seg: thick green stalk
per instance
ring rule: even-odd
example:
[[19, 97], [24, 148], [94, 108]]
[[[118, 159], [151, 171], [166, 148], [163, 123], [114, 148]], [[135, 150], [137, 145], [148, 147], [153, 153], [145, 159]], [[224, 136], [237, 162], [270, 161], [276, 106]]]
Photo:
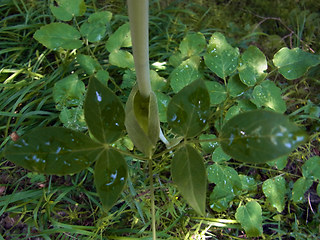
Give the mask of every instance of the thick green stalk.
[[148, 34], [148, 16], [149, 0], [127, 0], [130, 26], [131, 33], [133, 54], [138, 85], [139, 91], [142, 97], [147, 98], [149, 97], [151, 90], [150, 78], [149, 61], [149, 48], [148, 43], [149, 39]]

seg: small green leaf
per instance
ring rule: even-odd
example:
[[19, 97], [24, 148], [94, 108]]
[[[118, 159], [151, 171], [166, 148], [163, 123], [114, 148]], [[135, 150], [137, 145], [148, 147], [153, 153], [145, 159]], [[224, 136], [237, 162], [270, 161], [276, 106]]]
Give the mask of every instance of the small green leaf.
[[205, 154], [210, 154], [219, 146], [218, 141], [215, 141], [213, 140], [217, 138], [216, 135], [212, 134], [203, 134], [198, 138], [201, 140], [211, 140], [212, 138], [212, 141], [200, 142], [201, 147]]
[[202, 33], [192, 33], [190, 34], [189, 34], [182, 40], [180, 44], [179, 49], [181, 53], [184, 57], [190, 57], [194, 55], [198, 55], [204, 50], [206, 46], [206, 42], [205, 38]]
[[265, 55], [256, 47], [254, 46], [250, 46], [242, 55], [241, 57], [240, 66], [238, 69], [240, 78], [243, 83], [248, 86], [254, 86], [257, 82], [261, 81], [265, 78], [267, 74], [265, 72], [267, 69], [267, 63]]
[[279, 71], [286, 79], [291, 80], [296, 79], [302, 76], [306, 73], [309, 68], [317, 65], [320, 64], [320, 57], [317, 55], [306, 52], [298, 48], [290, 49], [289, 49], [285, 47], [281, 49], [274, 55], [273, 62], [277, 68], [278, 67]]
[[320, 157], [318, 156], [314, 156], [307, 160], [302, 166], [302, 172], [304, 177], [309, 178], [316, 180], [320, 180]]
[[294, 124], [289, 121], [288, 117], [278, 113], [264, 110], [254, 110], [237, 115], [225, 123], [220, 134], [221, 141], [220, 143], [223, 149], [227, 154], [240, 161], [251, 163], [264, 163], [289, 154], [292, 151], [300, 144], [304, 142], [307, 136], [306, 133]]
[[222, 212], [226, 210], [230, 207], [230, 202], [234, 199], [235, 195], [234, 193], [230, 191], [230, 188], [225, 188], [225, 185], [223, 184], [217, 184], [210, 195], [210, 208], [215, 211], [218, 212]]
[[216, 32], [212, 36], [209, 42], [208, 47], [208, 51], [204, 57], [205, 63], [211, 71], [212, 71], [221, 78], [224, 79], [232, 74], [236, 69], [238, 65], [239, 55], [239, 48], [234, 48], [228, 43], [223, 34]]
[[202, 157], [194, 148], [189, 145], [186, 145], [175, 152], [172, 161], [171, 170], [173, 181], [177, 186], [179, 191], [181, 194], [195, 211], [203, 216], [205, 213], [205, 205], [207, 184], [206, 179], [206, 173]]
[[317, 186], [317, 193], [320, 198], [320, 182]]
[[155, 146], [159, 138], [160, 125], [158, 113], [158, 109], [157, 100], [155, 95], [152, 91], [148, 99], [143, 99], [138, 90], [136, 85], [132, 90], [127, 101], [125, 109], [125, 125], [129, 136], [132, 141], [136, 147], [148, 157], [151, 157], [155, 149]]
[[111, 65], [117, 66], [121, 68], [133, 68], [134, 66], [134, 60], [132, 55], [130, 52], [122, 50], [115, 50], [109, 54], [109, 61]]
[[63, 123], [64, 127], [77, 131], [83, 131], [87, 129], [87, 126], [84, 117], [83, 109], [81, 105], [80, 106], [69, 108], [63, 108], [59, 116], [60, 121]]
[[242, 185], [242, 190], [250, 191], [251, 192], [255, 192], [257, 189], [257, 184], [254, 178], [244, 175], [241, 175], [240, 173], [239, 177], [241, 181]]
[[212, 154], [212, 161], [216, 162], [217, 163], [227, 161], [231, 159], [231, 157], [225, 153], [224, 152], [220, 146], [216, 148]]
[[266, 180], [263, 184], [262, 187], [263, 192], [267, 198], [267, 200], [272, 206], [276, 208], [278, 212], [282, 212], [284, 210], [285, 204], [286, 186], [286, 182], [284, 178], [280, 176]]
[[275, 160], [268, 162], [267, 164], [272, 167], [274, 166], [279, 170], [283, 170], [286, 166], [288, 162], [288, 156], [285, 156], [278, 158]]
[[193, 137], [200, 133], [205, 126], [207, 122], [209, 115], [210, 100], [208, 92], [203, 81], [202, 80], [198, 80], [193, 82], [184, 88], [177, 94], [173, 97], [169, 103], [167, 113], [167, 120], [169, 125], [175, 133], [185, 137]]
[[261, 83], [261, 84], [256, 86], [253, 91], [252, 96], [252, 102], [259, 108], [263, 106], [271, 109], [277, 112], [284, 113], [286, 110], [286, 106], [285, 102], [282, 98], [281, 93], [281, 89], [277, 87], [275, 83], [271, 81], [267, 80], [266, 80]]
[[99, 63], [95, 58], [94, 60], [91, 56], [80, 54], [78, 54], [76, 58], [78, 63], [80, 64], [80, 66], [87, 74], [92, 75], [99, 70], [103, 68], [101, 66]]
[[95, 75], [96, 78], [105, 86], [109, 85], [108, 84], [108, 81], [110, 77], [108, 72], [105, 70], [98, 70]]
[[96, 139], [102, 143], [111, 143], [117, 140], [122, 134], [125, 129], [124, 124], [125, 115], [123, 107], [120, 101], [111, 90], [104, 86], [101, 82], [94, 78], [90, 79], [90, 80], [86, 98], [84, 104], [84, 113], [87, 124], [89, 129], [91, 133]]
[[293, 202], [297, 203], [301, 203], [305, 201], [305, 199], [304, 195], [306, 191], [310, 188], [313, 183], [313, 180], [309, 178], [304, 177], [300, 177], [293, 185], [292, 194], [292, 198]]
[[94, 180], [96, 188], [105, 212], [109, 211], [112, 206], [114, 205], [123, 189], [125, 185], [128, 175], [127, 169], [127, 165], [123, 157], [119, 152], [112, 149], [107, 149], [100, 154], [98, 159], [96, 162], [94, 172]]
[[87, 168], [95, 161], [98, 154], [103, 148], [103, 146], [93, 141], [87, 136], [80, 132], [77, 132], [69, 129], [57, 127], [50, 127], [46, 128], [38, 128], [33, 130], [21, 137], [16, 141], [6, 147], [4, 153], [6, 158], [16, 164], [29, 170], [41, 173], [63, 175], [76, 173]]
[[242, 83], [240, 79], [239, 74], [236, 74], [229, 78], [229, 79], [227, 87], [229, 95], [233, 97], [238, 97], [244, 95], [245, 91], [249, 88], [244, 84]]
[[235, 216], [237, 220], [238, 221], [239, 221], [241, 225], [244, 229], [248, 237], [256, 237], [261, 236], [263, 232], [262, 225], [262, 210], [260, 204], [255, 201], [250, 201], [244, 206], [239, 206], [237, 210]]
[[227, 93], [225, 87], [219, 83], [217, 82], [209, 81], [205, 81], [206, 86], [208, 90], [210, 98], [210, 103], [213, 105], [219, 104], [223, 102], [227, 97]]
[[102, 11], [100, 12], [96, 12], [91, 14], [88, 19], [88, 22], [91, 23], [102, 25], [107, 25], [110, 21], [112, 17], [112, 13], [108, 11]]
[[200, 61], [200, 57], [198, 56], [192, 56], [192, 57], [182, 62], [178, 67], [173, 70], [169, 77], [170, 81], [170, 85], [175, 93], [176, 93], [192, 82], [200, 77], [199, 70], [198, 72], [198, 68]]
[[106, 48], [110, 53], [116, 50], [118, 50], [122, 47], [129, 47], [133, 44], [131, 42], [130, 27], [129, 23], [125, 23], [116, 30], [110, 37], [107, 41], [106, 44]]
[[150, 78], [152, 90], [155, 92], [161, 92], [164, 87], [165, 87], [167, 83], [165, 79], [164, 78], [159, 76], [157, 72], [153, 70], [151, 70], [150, 73]]
[[84, 0], [55, 0], [57, 7], [52, 4], [50, 5], [50, 9], [55, 17], [60, 20], [65, 21], [70, 21], [75, 16], [83, 16], [86, 10], [86, 6]]
[[83, 100], [84, 98], [85, 86], [83, 82], [79, 80], [77, 74], [73, 74], [55, 83], [54, 87], [53, 88], [53, 98], [55, 102], [57, 105], [57, 109], [61, 110], [65, 107], [70, 107], [82, 105]]
[[160, 122], [167, 122], [167, 111], [168, 105], [171, 99], [169, 96], [163, 93], [159, 92], [155, 92], [155, 94], [157, 98], [158, 107], [159, 111], [159, 118]]
[[101, 40], [105, 37], [106, 33], [106, 27], [103, 25], [93, 23], [85, 22], [81, 25], [80, 29], [80, 33], [81, 33], [83, 37], [87, 38], [89, 42], [97, 42]]

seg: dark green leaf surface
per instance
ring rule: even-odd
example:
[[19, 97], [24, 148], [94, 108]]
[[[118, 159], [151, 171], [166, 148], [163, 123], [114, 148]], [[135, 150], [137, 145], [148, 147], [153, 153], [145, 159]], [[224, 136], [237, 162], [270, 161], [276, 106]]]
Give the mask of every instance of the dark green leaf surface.
[[105, 25], [96, 24], [96, 23], [85, 22], [81, 25], [80, 29], [80, 33], [81, 33], [83, 37], [87, 38], [89, 42], [97, 42], [101, 40], [105, 37], [106, 32], [106, 28]]
[[34, 37], [34, 38], [46, 47], [50, 49], [55, 50], [59, 49], [61, 46], [61, 48], [69, 50], [76, 49], [80, 48], [82, 45], [82, 41], [78, 39], [80, 38], [80, 34], [76, 29], [69, 25], [64, 23], [51, 23], [49, 24], [44, 26], [35, 32]]
[[305, 132], [289, 121], [287, 117], [279, 113], [263, 110], [255, 110], [237, 115], [228, 121], [223, 127], [220, 135], [221, 141], [220, 143], [223, 149], [227, 154], [240, 161], [252, 163], [262, 163], [273, 160], [282, 156], [287, 155], [297, 147], [297, 146], [305, 141], [307, 136]]
[[94, 179], [95, 185], [105, 212], [109, 211], [112, 206], [114, 205], [123, 189], [125, 185], [128, 176], [127, 169], [127, 165], [123, 157], [119, 152], [112, 149], [107, 149], [100, 154], [96, 162], [94, 172]]
[[274, 55], [273, 62], [275, 66], [279, 68], [279, 71], [286, 79], [291, 80], [296, 79], [300, 77], [305, 74], [310, 67], [320, 64], [320, 59], [319, 55], [312, 54], [304, 51], [298, 48], [290, 49], [285, 47], [281, 49]]
[[222, 212], [228, 209], [230, 205], [229, 205], [232, 200], [234, 199], [235, 195], [234, 193], [229, 190], [231, 189], [226, 189], [224, 184], [219, 184], [215, 186], [211, 194], [210, 195], [210, 207], [213, 211], [218, 212]]
[[84, 0], [55, 0], [57, 7], [52, 4], [50, 5], [50, 9], [55, 17], [60, 20], [65, 21], [69, 21], [75, 16], [81, 16], [85, 13], [86, 9], [86, 6]]
[[311, 178], [315, 180], [320, 180], [320, 158], [319, 156], [315, 156], [309, 159], [303, 164], [302, 169], [303, 176], [307, 178]]
[[125, 129], [124, 124], [125, 115], [123, 106], [119, 99], [115, 95], [115, 94], [101, 83], [101, 82], [94, 78], [92, 78], [89, 83], [87, 94], [84, 105], [84, 113], [87, 124], [90, 131], [93, 136], [99, 141], [103, 143], [111, 143], [117, 140], [121, 135]]
[[194, 55], [198, 55], [205, 49], [206, 43], [205, 37], [204, 37], [202, 33], [193, 33], [189, 34], [182, 40], [180, 44], [179, 49], [183, 57], [190, 57]]
[[219, 83], [217, 82], [209, 81], [205, 81], [206, 86], [208, 90], [210, 98], [210, 103], [214, 105], [222, 103], [227, 97], [227, 93], [225, 87]]
[[5, 157], [16, 164], [29, 170], [41, 173], [63, 175], [76, 173], [90, 166], [96, 159], [97, 155], [103, 148], [103, 146], [93, 141], [87, 136], [80, 132], [77, 132], [69, 129], [57, 127], [49, 127], [47, 128], [38, 128], [19, 138], [19, 140], [8, 145], [5, 150]]
[[87, 125], [84, 118], [84, 114], [82, 106], [81, 105], [77, 107], [67, 108], [66, 107], [61, 110], [59, 117], [60, 121], [63, 123], [64, 127], [77, 131], [83, 131], [87, 129]]
[[301, 203], [305, 201], [305, 199], [304, 195], [306, 191], [310, 188], [313, 183], [313, 181], [311, 178], [301, 177], [294, 183], [292, 191], [292, 198], [293, 202], [297, 203]]
[[173, 181], [177, 186], [179, 191], [186, 200], [195, 211], [203, 216], [205, 213], [205, 205], [207, 184], [206, 179], [206, 173], [202, 157], [194, 148], [189, 145], [185, 145], [176, 152], [174, 154], [171, 167], [171, 171], [173, 179]]
[[107, 41], [106, 45], [106, 49], [110, 52], [112, 52], [116, 50], [118, 50], [122, 47], [129, 47], [133, 44], [131, 42], [130, 27], [129, 23], [125, 23], [125, 24], [121, 26], [111, 35]]
[[276, 208], [278, 212], [282, 212], [284, 210], [285, 206], [286, 185], [286, 183], [285, 179], [281, 176], [278, 176], [278, 177], [266, 180], [263, 184], [262, 187], [263, 192], [267, 198], [267, 200], [272, 206]]
[[198, 80], [193, 82], [184, 88], [177, 94], [173, 97], [168, 106], [167, 115], [167, 120], [169, 125], [175, 133], [185, 137], [193, 137], [199, 133], [200, 133], [207, 123], [208, 118], [209, 114], [210, 101], [209, 94], [202, 80]]
[[239, 74], [236, 74], [229, 78], [227, 87], [229, 95], [233, 97], [238, 97], [243, 95], [247, 89], [248, 87], [244, 84], [242, 83], [240, 79]]
[[101, 65], [99, 63], [96, 59], [94, 59], [90, 56], [82, 54], [78, 54], [77, 57], [77, 61], [80, 65], [80, 66], [86, 73], [90, 75], [94, 74], [97, 70], [102, 69]]
[[114, 50], [114, 51], [110, 53], [109, 58], [110, 64], [123, 68], [133, 68], [134, 66], [134, 61], [133, 56], [130, 52], [122, 50]]

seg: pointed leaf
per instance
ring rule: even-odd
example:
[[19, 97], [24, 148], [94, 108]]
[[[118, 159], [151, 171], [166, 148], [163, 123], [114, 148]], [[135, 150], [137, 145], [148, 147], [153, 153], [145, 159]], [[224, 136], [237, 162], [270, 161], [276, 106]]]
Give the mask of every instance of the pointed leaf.
[[100, 154], [96, 162], [94, 172], [94, 179], [95, 185], [104, 209], [107, 213], [110, 209], [116, 202], [125, 185], [128, 176], [127, 169], [127, 165], [124, 158], [119, 152], [112, 149], [107, 149]]
[[205, 215], [205, 205], [207, 184], [206, 181], [206, 173], [202, 157], [194, 148], [189, 145], [186, 145], [175, 152], [172, 160], [171, 171], [173, 179], [173, 182], [177, 185], [178, 189], [182, 195], [194, 210], [201, 215]]
[[315, 156], [309, 159], [303, 164], [302, 169], [303, 176], [307, 178], [311, 178], [315, 180], [320, 180], [320, 158], [319, 156]]
[[86, 10], [86, 6], [84, 0], [55, 0], [57, 6], [56, 6], [52, 4], [50, 5], [50, 9], [55, 17], [60, 20], [65, 21], [70, 21], [75, 16], [83, 16]]
[[125, 115], [123, 106], [119, 99], [115, 95], [115, 94], [101, 83], [101, 82], [94, 78], [91, 78], [89, 84], [87, 94], [84, 105], [84, 113], [87, 124], [89, 129], [91, 133], [96, 139], [102, 143], [111, 143], [117, 140], [122, 134], [125, 129], [124, 124]]
[[56, 50], [61, 47], [62, 48], [69, 50], [76, 49], [80, 48], [82, 45], [82, 41], [78, 39], [80, 38], [80, 34], [76, 29], [69, 25], [64, 23], [50, 23], [40, 28], [40, 29], [35, 32], [34, 37], [35, 39], [46, 47], [53, 50]]
[[276, 208], [278, 212], [282, 212], [284, 210], [285, 204], [286, 187], [286, 183], [285, 179], [281, 176], [278, 176], [278, 177], [266, 180], [262, 185], [262, 189], [264, 193], [267, 198], [267, 200], [272, 206]]
[[294, 183], [292, 191], [292, 198], [293, 202], [297, 203], [301, 203], [305, 201], [305, 199], [304, 195], [306, 191], [310, 188], [313, 183], [313, 180], [309, 178], [301, 177]]
[[290, 49], [289, 49], [285, 47], [281, 49], [274, 55], [273, 62], [277, 68], [278, 67], [279, 71], [286, 79], [291, 80], [296, 79], [302, 76], [306, 73], [309, 68], [317, 65], [320, 64], [320, 59], [319, 55], [312, 54], [304, 51], [298, 48]]
[[239, 114], [229, 120], [223, 127], [220, 134], [221, 141], [220, 143], [223, 149], [227, 154], [240, 161], [252, 163], [262, 163], [273, 160], [282, 156], [288, 155], [292, 151], [300, 144], [306, 140], [306, 133], [294, 124], [290, 122], [286, 116], [278, 113], [264, 110], [255, 110]]
[[114, 51], [110, 53], [109, 58], [110, 64], [117, 66], [121, 68], [133, 68], [134, 66], [134, 61], [133, 56], [130, 52], [122, 50], [114, 50]]
[[76, 173], [90, 166], [96, 159], [97, 155], [103, 148], [103, 146], [93, 141], [87, 136], [80, 132], [77, 132], [69, 129], [57, 127], [51, 127], [47, 128], [38, 128], [33, 130], [21, 137], [15, 142], [7, 146], [4, 153], [6, 158], [16, 164], [29, 170], [41, 173], [63, 175]]
[[214, 105], [222, 103], [227, 97], [227, 93], [225, 87], [219, 83], [217, 82], [209, 81], [205, 81], [206, 86], [208, 90], [210, 98], [210, 103]]
[[98, 71], [98, 70], [102, 69], [101, 65], [99, 63], [95, 58], [94, 60], [91, 56], [80, 54], [78, 54], [76, 58], [78, 63], [79, 63], [81, 68], [88, 74], [91, 75]]
[[198, 32], [200, 33], [193, 33], [189, 34], [182, 40], [180, 44], [179, 49], [184, 57], [190, 57], [194, 55], [198, 55], [204, 50], [206, 46], [206, 42], [205, 38], [202, 33]]
[[227, 41], [223, 34], [216, 32], [212, 36], [209, 42], [208, 47], [208, 51], [204, 57], [205, 63], [211, 71], [212, 71], [221, 78], [224, 79], [232, 74], [236, 69], [238, 64], [239, 56], [239, 48], [233, 48]]
[[250, 201], [244, 206], [239, 206], [237, 210], [235, 216], [237, 220], [238, 221], [239, 221], [241, 225], [244, 229], [248, 237], [256, 237], [261, 236], [263, 232], [262, 225], [262, 210], [260, 204], [255, 201]]
[[185, 137], [193, 137], [199, 133], [205, 126], [207, 122], [209, 115], [210, 100], [208, 92], [203, 81], [202, 80], [198, 80], [193, 82], [181, 90], [178, 94], [173, 97], [169, 103], [167, 113], [167, 120], [169, 125], [175, 133]]
[[257, 82], [261, 81], [265, 78], [267, 74], [265, 72], [267, 69], [267, 63], [265, 55], [256, 47], [254, 46], [250, 46], [242, 55], [241, 57], [240, 66], [238, 69], [240, 78], [242, 82], [248, 86], [254, 86]]
[[118, 50], [122, 47], [129, 47], [133, 44], [131, 42], [130, 27], [129, 23], [125, 23], [116, 30], [110, 37], [107, 41], [106, 44], [106, 49], [110, 52], [114, 52], [112, 51]]

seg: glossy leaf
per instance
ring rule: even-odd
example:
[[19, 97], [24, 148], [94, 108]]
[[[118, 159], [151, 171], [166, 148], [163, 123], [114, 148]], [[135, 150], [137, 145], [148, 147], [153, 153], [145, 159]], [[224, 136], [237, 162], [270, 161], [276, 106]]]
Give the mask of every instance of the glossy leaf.
[[302, 166], [302, 170], [303, 176], [307, 178], [311, 178], [315, 180], [320, 180], [320, 157], [318, 156], [314, 156], [307, 160]]
[[93, 141], [87, 136], [80, 132], [77, 132], [69, 129], [57, 127], [49, 127], [47, 128], [36, 128], [18, 139], [19, 140], [8, 145], [5, 150], [5, 157], [12, 162], [29, 170], [41, 173], [63, 175], [76, 173], [90, 166], [95, 161], [98, 154], [103, 148], [103, 146]]
[[281, 175], [277, 177], [266, 180], [263, 184], [262, 187], [263, 192], [267, 198], [267, 200], [272, 206], [276, 208], [278, 212], [282, 212], [284, 210], [285, 206], [286, 185], [286, 183], [285, 179]]
[[170, 85], [175, 93], [179, 92], [179, 91], [192, 82], [200, 77], [199, 70], [198, 72], [198, 68], [200, 61], [200, 57], [198, 56], [194, 56], [182, 62], [178, 67], [173, 70], [169, 77], [170, 81]]
[[209, 93], [210, 99], [210, 103], [213, 105], [219, 104], [223, 102], [227, 98], [227, 94], [226, 90], [224, 86], [217, 82], [209, 81], [205, 81], [206, 86]]
[[169, 103], [171, 99], [169, 96], [161, 92], [155, 92], [155, 94], [157, 98], [158, 107], [159, 111], [159, 118], [160, 122], [167, 122], [167, 108]]
[[281, 49], [274, 55], [273, 62], [278, 69], [278, 70], [286, 79], [291, 80], [296, 79], [302, 76], [306, 73], [309, 68], [317, 65], [320, 64], [320, 57], [317, 55], [306, 52], [298, 48], [290, 49], [285, 47]]
[[81, 47], [82, 45], [82, 41], [78, 39], [80, 38], [80, 34], [76, 29], [69, 25], [64, 23], [51, 23], [42, 27], [38, 30], [35, 32], [34, 37], [35, 39], [46, 47], [52, 50], [56, 50], [60, 48], [66, 49], [68, 50], [77, 49]]
[[297, 203], [301, 203], [305, 201], [305, 199], [304, 195], [306, 191], [310, 188], [313, 183], [313, 180], [309, 178], [304, 177], [300, 177], [293, 185], [292, 194], [292, 198], [293, 202]]
[[109, 56], [109, 61], [111, 65], [117, 66], [121, 68], [133, 68], [134, 66], [134, 61], [133, 56], [130, 52], [122, 50], [116, 50], [112, 52], [111, 52]]
[[132, 46], [131, 40], [130, 29], [129, 23], [125, 23], [125, 24], [119, 27], [109, 38], [106, 43], [106, 49], [110, 52], [114, 52], [112, 51], [118, 50], [122, 47], [128, 47]]
[[246, 233], [247, 237], [256, 237], [261, 236], [263, 232], [262, 225], [262, 210], [260, 204], [255, 201], [250, 201], [244, 206], [239, 206], [237, 210], [235, 216], [237, 220], [238, 221], [239, 221], [241, 225], [244, 229]]
[[254, 110], [237, 115], [225, 123], [220, 134], [221, 141], [220, 143], [223, 149], [227, 154], [240, 161], [252, 163], [262, 163], [273, 160], [282, 156], [288, 155], [292, 151], [300, 144], [306, 140], [306, 133], [294, 124], [289, 121], [288, 117], [278, 113], [264, 110]]
[[102, 69], [101, 65], [99, 63], [96, 59], [94, 59], [90, 56], [82, 54], [78, 54], [77, 57], [77, 61], [80, 65], [80, 66], [87, 74], [92, 75], [99, 70]]
[[79, 80], [77, 74], [73, 74], [55, 83], [54, 87], [53, 88], [53, 98], [56, 104], [57, 109], [62, 110], [62, 108], [66, 107], [70, 107], [82, 105], [83, 100], [84, 98], [85, 86], [83, 82]]
[[198, 80], [193, 82], [184, 88], [175, 95], [169, 103], [167, 113], [167, 120], [169, 125], [175, 133], [188, 138], [193, 137], [200, 133], [205, 126], [207, 122], [209, 115], [210, 100], [208, 92], [203, 81], [202, 80]]
[[102, 143], [111, 143], [117, 140], [121, 136], [125, 129], [124, 123], [125, 117], [124, 109], [120, 101], [111, 90], [104, 86], [101, 82], [94, 78], [91, 78], [89, 84], [87, 94], [84, 105], [84, 113], [87, 124], [90, 132], [96, 139]]
[[94, 182], [105, 212], [109, 211], [111, 207], [115, 204], [126, 183], [128, 175], [127, 165], [125, 160], [119, 152], [112, 149], [107, 149], [100, 154], [96, 162], [94, 170]]
[[282, 98], [281, 93], [281, 89], [277, 87], [275, 83], [271, 81], [267, 80], [266, 80], [261, 83], [261, 84], [256, 86], [253, 91], [252, 96], [252, 101], [258, 108], [265, 107], [269, 108], [277, 112], [284, 113], [286, 110], [286, 106], [285, 102]]
[[229, 78], [229, 79], [227, 87], [228, 93], [233, 97], [238, 97], [244, 95], [245, 92], [248, 88], [248, 86], [247, 86], [241, 82], [239, 75], [240, 74], [236, 74]]
[[77, 131], [83, 131], [87, 129], [87, 125], [84, 118], [84, 114], [82, 106], [76, 106], [78, 107], [67, 108], [63, 108], [60, 113], [59, 118], [62, 123], [63, 123], [64, 127]]
[[205, 38], [202, 33], [192, 33], [190, 34], [189, 34], [182, 40], [180, 44], [179, 49], [181, 53], [184, 57], [190, 57], [194, 55], [198, 55], [204, 50], [206, 46], [206, 42]]
[[125, 125], [129, 136], [132, 141], [136, 147], [148, 157], [152, 156], [155, 149], [155, 146], [159, 138], [160, 124], [158, 114], [158, 109], [157, 100], [155, 95], [152, 91], [148, 99], [143, 99], [140, 94], [136, 85], [132, 90], [127, 101], [125, 109]]
[[212, 35], [208, 45], [208, 50], [204, 57], [205, 63], [208, 68], [221, 78], [224, 79], [232, 74], [236, 69], [238, 65], [239, 57], [239, 48], [233, 48], [227, 41], [223, 34], [217, 32]]
[[64, 21], [68, 21], [72, 20], [72, 18], [76, 16], [83, 16], [86, 10], [86, 6], [84, 0], [55, 0], [57, 7], [53, 4], [50, 5], [50, 9], [55, 17], [60, 20]]
[[193, 209], [199, 214], [204, 215], [205, 213], [205, 205], [207, 184], [206, 179], [206, 173], [203, 160], [201, 155], [194, 148], [189, 145], [186, 145], [175, 152], [172, 161], [171, 170], [173, 181], [177, 186], [179, 191]]
[[238, 69], [240, 78], [243, 83], [248, 86], [254, 86], [257, 82], [261, 81], [265, 78], [267, 74], [265, 72], [267, 69], [267, 63], [265, 55], [256, 47], [254, 46], [250, 46], [241, 56], [240, 66]]

